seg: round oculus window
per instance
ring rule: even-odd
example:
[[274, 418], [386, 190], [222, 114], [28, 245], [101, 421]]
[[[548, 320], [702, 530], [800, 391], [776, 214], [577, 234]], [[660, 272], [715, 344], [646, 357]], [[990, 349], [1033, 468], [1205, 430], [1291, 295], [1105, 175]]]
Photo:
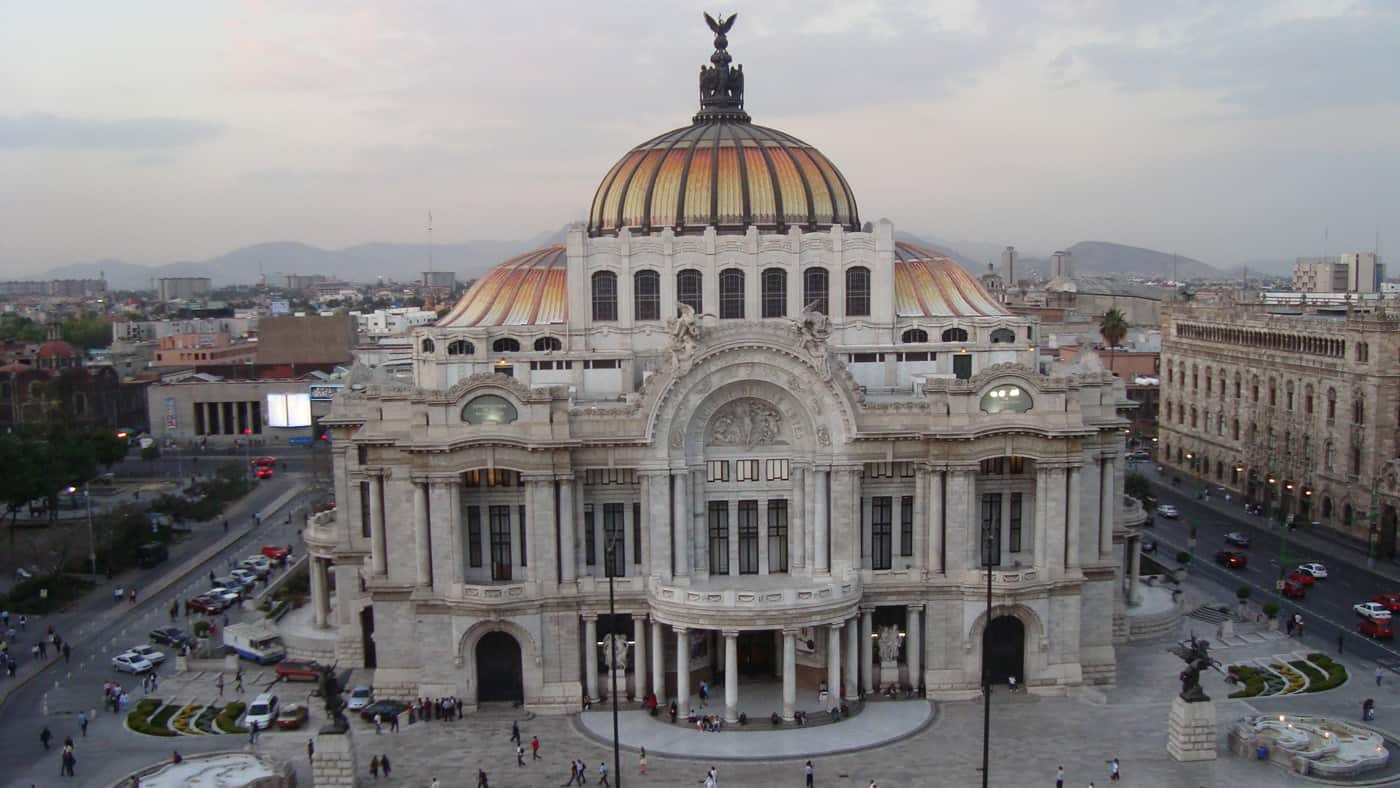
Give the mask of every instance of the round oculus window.
[[1032, 399], [1026, 391], [1017, 385], [1005, 384], [996, 387], [984, 394], [981, 400], [980, 408], [983, 412], [990, 413], [1010, 412], [1021, 413], [1030, 410], [1032, 406]]
[[518, 412], [515, 406], [509, 401], [502, 397], [494, 395], [483, 395], [472, 400], [463, 407], [462, 414], [463, 421], [472, 424], [507, 424], [518, 420]]

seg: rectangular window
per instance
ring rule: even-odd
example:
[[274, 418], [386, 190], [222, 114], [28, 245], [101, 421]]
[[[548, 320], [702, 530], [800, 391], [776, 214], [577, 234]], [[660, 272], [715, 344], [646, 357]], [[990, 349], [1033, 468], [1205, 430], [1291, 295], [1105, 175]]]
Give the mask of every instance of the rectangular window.
[[492, 581], [508, 581], [512, 579], [511, 533], [511, 520], [510, 505], [494, 505], [489, 507], [490, 548], [492, 559]]
[[884, 354], [880, 353], [855, 353], [847, 355], [849, 363], [876, 363], [884, 361]]
[[919, 351], [917, 352], [902, 352], [897, 354], [897, 360], [903, 362], [924, 362], [932, 360], [936, 360], [936, 353], [932, 353], [925, 351]]
[[909, 557], [913, 555], [913, 546], [914, 496], [902, 496], [901, 502], [900, 556]]
[[768, 500], [768, 573], [784, 573], [788, 571], [788, 501], [784, 499]]
[[727, 501], [710, 501], [708, 505], [709, 551], [709, 574], [720, 575], [729, 574], [729, 528], [728, 505]]
[[251, 403], [251, 409], [252, 429], [254, 434], [263, 434], [262, 423], [261, 402], [255, 401]]
[[518, 509], [520, 540], [520, 564], [523, 568], [528, 566], [527, 537], [527, 532], [526, 507], [522, 504]]
[[738, 527], [738, 552], [739, 574], [759, 574], [759, 549], [758, 500], [740, 500], [737, 505]]
[[617, 359], [597, 359], [593, 360], [584, 360], [584, 369], [617, 369], [621, 367], [621, 361]]
[[596, 540], [594, 528], [595, 522], [594, 505], [585, 503], [584, 510], [584, 536], [585, 562], [587, 566], [596, 566]]
[[633, 560], [634, 565], [640, 565], [642, 561], [642, 523], [641, 506], [640, 502], [634, 502], [632, 507]]
[[195, 434], [201, 436], [206, 434], [205, 417], [203, 403], [194, 403]]
[[1001, 493], [987, 493], [982, 496], [981, 517], [981, 529], [978, 536], [983, 567], [1000, 565], [1001, 541], [1000, 525], [1001, 521]]
[[716, 482], [729, 481], [729, 466], [728, 461], [716, 460], [712, 460], [706, 462], [707, 476], [707, 482]]
[[625, 563], [626, 553], [624, 537], [625, 529], [624, 514], [626, 506], [622, 503], [604, 503], [603, 508], [605, 576], [612, 577], [626, 576]]
[[972, 354], [954, 354], [953, 359], [953, 371], [957, 379], [969, 379], [972, 375]]
[[766, 472], [767, 480], [772, 481], [785, 481], [790, 479], [790, 460], [766, 460]]
[[1022, 549], [1022, 503], [1023, 497], [1022, 493], [1012, 493], [1010, 497], [1008, 549], [1012, 553], [1019, 553]]
[[360, 507], [361, 529], [362, 537], [369, 538], [371, 534], [370, 486], [370, 482], [366, 481], [362, 481], [359, 485], [360, 491]]
[[466, 513], [467, 517], [469, 567], [477, 568], [481, 567], [483, 558], [482, 545], [481, 514], [479, 506], [469, 506]]
[[877, 570], [886, 570], [891, 568], [892, 558], [892, 498], [888, 496], [871, 497], [871, 568]]
[[747, 481], [756, 481], [760, 480], [758, 460], [739, 460], [735, 462], [735, 479], [740, 482]]

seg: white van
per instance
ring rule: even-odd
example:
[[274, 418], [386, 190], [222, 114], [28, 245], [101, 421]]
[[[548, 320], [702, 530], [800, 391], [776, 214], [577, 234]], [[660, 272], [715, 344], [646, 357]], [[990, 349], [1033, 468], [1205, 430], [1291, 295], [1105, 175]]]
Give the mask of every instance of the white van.
[[278, 710], [278, 697], [269, 693], [264, 693], [258, 695], [248, 707], [245, 718], [245, 725], [251, 729], [255, 724], [259, 730], [265, 730], [271, 728], [276, 718]]

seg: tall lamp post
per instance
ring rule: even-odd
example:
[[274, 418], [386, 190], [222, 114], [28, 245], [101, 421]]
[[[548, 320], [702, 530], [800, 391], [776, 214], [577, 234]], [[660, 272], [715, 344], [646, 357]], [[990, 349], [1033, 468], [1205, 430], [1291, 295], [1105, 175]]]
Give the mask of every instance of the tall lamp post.
[[[85, 480], [83, 487], [86, 505], [87, 521], [87, 526], [89, 537], [89, 558], [92, 575], [95, 583], [97, 575], [95, 545], [91, 499], [89, 485]], [[76, 487], [71, 485], [67, 489], [71, 496], [76, 491]]]
[[[621, 788], [623, 780], [622, 771], [620, 765], [619, 715], [615, 641], [618, 634], [613, 631], [616, 627], [615, 592], [615, 577], [618, 563], [616, 558], [617, 536], [615, 532], [608, 536], [605, 545], [605, 555], [609, 594], [609, 628], [610, 632], [608, 662], [610, 677], [610, 692], [613, 734], [614, 775], [616, 788]], [[590, 644], [591, 648], [596, 648], [596, 644]]]
[[982, 751], [982, 787], [987, 788], [989, 784], [990, 705], [991, 691], [990, 673], [988, 669], [987, 636], [990, 628], [992, 607], [992, 575], [994, 563], [993, 551], [996, 539], [991, 524], [983, 527], [983, 561], [987, 572], [986, 595], [986, 608], [982, 649], [982, 684], [984, 696], [984, 717]]

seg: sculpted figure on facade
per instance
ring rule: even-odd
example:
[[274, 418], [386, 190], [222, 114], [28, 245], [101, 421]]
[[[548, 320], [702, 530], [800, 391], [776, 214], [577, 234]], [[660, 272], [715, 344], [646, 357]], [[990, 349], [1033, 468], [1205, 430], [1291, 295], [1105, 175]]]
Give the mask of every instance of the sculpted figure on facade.
[[893, 662], [898, 659], [900, 648], [900, 639], [898, 627], [894, 625], [887, 625], [879, 629], [878, 649], [881, 662]]
[[808, 307], [803, 312], [800, 319], [794, 322], [794, 329], [799, 335], [802, 347], [812, 358], [824, 379], [830, 379], [831, 374], [827, 353], [827, 344], [831, 334], [830, 321], [826, 315]]
[[613, 670], [625, 670], [628, 664], [628, 654], [629, 642], [626, 636], [611, 634], [604, 636], [604, 644], [607, 648], [607, 652], [610, 657]]
[[712, 420], [710, 445], [721, 446], [739, 446], [745, 448], [781, 443], [783, 438], [783, 416], [773, 405], [757, 399], [745, 398], [726, 404]]
[[700, 338], [700, 329], [695, 311], [689, 304], [681, 304], [676, 318], [667, 321], [667, 332], [670, 337], [670, 359], [672, 364], [678, 368], [678, 374], [684, 374], [689, 371], [694, 353]]

